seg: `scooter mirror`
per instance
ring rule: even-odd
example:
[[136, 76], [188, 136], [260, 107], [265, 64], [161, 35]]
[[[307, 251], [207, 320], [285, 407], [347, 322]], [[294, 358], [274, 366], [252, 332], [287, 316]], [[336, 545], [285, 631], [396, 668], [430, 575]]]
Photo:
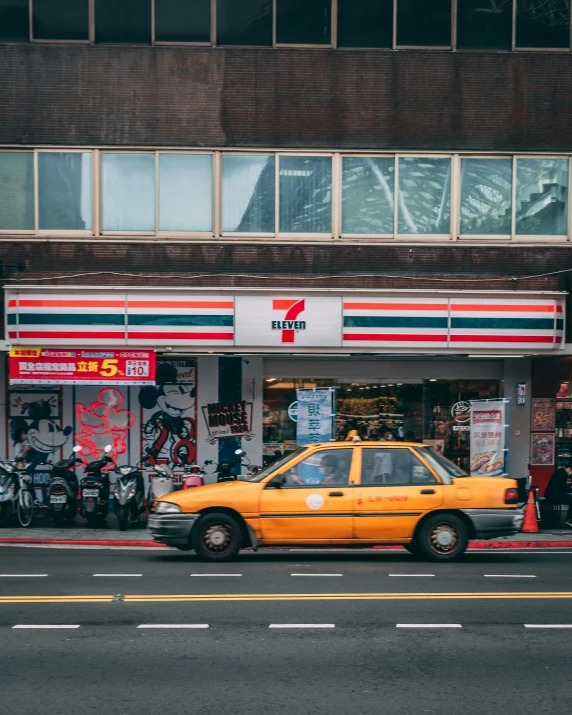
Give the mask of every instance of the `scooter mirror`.
[[235, 452], [236, 455], [243, 455], [246, 453], [241, 449], [237, 449]]
[[109, 444], [105, 446], [104, 451], [106, 453], [110, 452], [112, 449], [112, 445], [109, 445]]
[[78, 445], [77, 445], [75, 446], [74, 446], [72, 451], [76, 453], [82, 451], [82, 446]]

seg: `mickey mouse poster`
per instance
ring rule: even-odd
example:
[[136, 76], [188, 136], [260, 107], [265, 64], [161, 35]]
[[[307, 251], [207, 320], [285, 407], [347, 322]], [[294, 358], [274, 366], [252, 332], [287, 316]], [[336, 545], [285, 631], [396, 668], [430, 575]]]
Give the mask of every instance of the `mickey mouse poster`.
[[161, 462], [167, 462], [179, 467], [193, 464], [196, 460], [196, 365], [194, 360], [183, 361], [158, 361], [156, 373], [156, 386], [147, 386], [140, 388], [139, 401], [142, 408], [142, 435], [143, 455], [147, 455], [149, 466]]

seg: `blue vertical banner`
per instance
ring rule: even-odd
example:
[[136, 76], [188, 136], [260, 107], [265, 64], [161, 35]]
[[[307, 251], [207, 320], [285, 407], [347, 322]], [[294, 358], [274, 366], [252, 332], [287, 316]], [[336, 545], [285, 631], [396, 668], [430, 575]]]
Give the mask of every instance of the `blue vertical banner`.
[[335, 413], [334, 407], [335, 401], [335, 388], [325, 389], [297, 389], [298, 410], [297, 421], [297, 444], [302, 445], [313, 443], [333, 441], [334, 437]]

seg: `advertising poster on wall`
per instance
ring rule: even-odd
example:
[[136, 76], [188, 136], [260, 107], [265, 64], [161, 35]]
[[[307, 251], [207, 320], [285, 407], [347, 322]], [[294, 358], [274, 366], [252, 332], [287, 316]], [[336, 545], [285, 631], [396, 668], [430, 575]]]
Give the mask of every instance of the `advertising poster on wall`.
[[531, 465], [536, 466], [549, 466], [554, 465], [554, 448], [555, 442], [554, 437], [554, 433], [531, 433]]
[[325, 389], [296, 389], [298, 403], [297, 420], [297, 444], [302, 445], [314, 443], [331, 441], [334, 437], [335, 413], [334, 409], [335, 391], [331, 388]]
[[531, 431], [551, 431], [555, 429], [555, 400], [547, 398], [535, 398], [532, 400], [531, 421]]
[[181, 360], [157, 361], [156, 385], [142, 387], [139, 392], [139, 401], [141, 408], [142, 456], [147, 458], [148, 468], [160, 463], [173, 465], [179, 477], [184, 466], [195, 464], [196, 458], [196, 426], [197, 414], [196, 391], [196, 361], [192, 359]]
[[45, 384], [60, 385], [64, 384], [81, 385], [120, 385], [128, 383], [134, 385], [152, 385], [155, 381], [155, 352], [151, 350], [75, 349], [17, 347], [11, 349], [9, 355], [9, 366], [10, 384]]
[[470, 420], [470, 476], [497, 476], [505, 474], [506, 460], [505, 440], [506, 400], [471, 401]]
[[211, 403], [201, 406], [201, 410], [208, 432], [207, 442], [214, 445], [218, 440], [232, 437], [245, 439], [249, 442], [254, 436], [252, 431], [253, 401], [240, 400], [226, 403]]

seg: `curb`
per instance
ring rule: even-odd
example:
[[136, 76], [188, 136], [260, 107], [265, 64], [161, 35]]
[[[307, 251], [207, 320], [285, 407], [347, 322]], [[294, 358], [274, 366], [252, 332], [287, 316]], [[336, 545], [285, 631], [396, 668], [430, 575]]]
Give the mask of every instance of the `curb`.
[[[0, 538], [0, 544], [82, 545], [117, 546], [131, 547], [166, 548], [166, 546], [151, 540], [147, 540], [71, 539], [7, 538]], [[572, 548], [572, 540], [560, 540], [556, 541], [474, 541], [469, 544], [468, 549], [527, 549], [550, 548]], [[372, 550], [392, 550], [400, 549], [404, 547], [397, 545], [381, 545], [371, 547]], [[291, 547], [274, 547], [280, 550]]]

